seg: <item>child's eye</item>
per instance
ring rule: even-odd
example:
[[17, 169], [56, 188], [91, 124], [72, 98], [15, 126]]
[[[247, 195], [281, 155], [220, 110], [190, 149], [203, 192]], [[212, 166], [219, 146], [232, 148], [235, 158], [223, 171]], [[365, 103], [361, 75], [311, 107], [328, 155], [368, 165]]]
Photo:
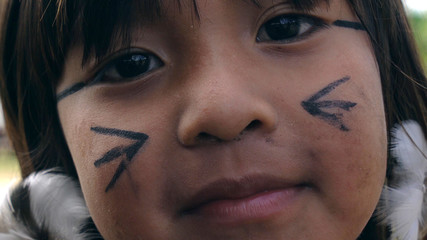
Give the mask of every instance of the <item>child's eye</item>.
[[272, 18], [262, 25], [257, 34], [256, 41], [259, 42], [270, 42], [289, 43], [297, 41], [302, 39], [308, 36], [312, 33], [328, 25], [322, 20], [318, 18], [310, 16], [294, 14], [288, 15], [282, 15]]
[[126, 82], [131, 81], [148, 73], [162, 66], [163, 66], [163, 62], [156, 56], [152, 54], [148, 53], [131, 53], [121, 56], [114, 60], [100, 71], [95, 78], [94, 83], [111, 83]]

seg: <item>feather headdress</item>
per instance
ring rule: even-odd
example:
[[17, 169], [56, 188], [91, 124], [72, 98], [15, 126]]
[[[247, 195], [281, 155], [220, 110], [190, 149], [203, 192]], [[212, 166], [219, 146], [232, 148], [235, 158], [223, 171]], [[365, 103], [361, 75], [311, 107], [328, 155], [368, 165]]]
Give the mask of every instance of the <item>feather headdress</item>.
[[45, 239], [80, 240], [93, 239], [102, 239], [91, 219], [79, 186], [75, 181], [68, 177], [53, 170], [32, 174], [11, 191], [2, 204], [0, 201], [0, 240], [22, 240]]
[[414, 121], [406, 121], [392, 130], [391, 153], [396, 162], [392, 172], [392, 178], [389, 186], [384, 187], [379, 204], [377, 208], [377, 215], [381, 223], [386, 224], [390, 229], [391, 233], [390, 240], [418, 240], [419, 236], [419, 228], [423, 223], [424, 220], [423, 213], [426, 209], [426, 204], [424, 198], [426, 191], [424, 182], [427, 171], [427, 144], [421, 127]]

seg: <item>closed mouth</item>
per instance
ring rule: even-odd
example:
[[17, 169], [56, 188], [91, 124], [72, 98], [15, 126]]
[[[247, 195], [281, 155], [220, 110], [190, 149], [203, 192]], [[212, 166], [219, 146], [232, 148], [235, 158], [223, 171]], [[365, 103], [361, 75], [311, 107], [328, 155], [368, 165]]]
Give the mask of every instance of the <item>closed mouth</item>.
[[210, 220], [224, 222], [238, 222], [266, 217], [279, 211], [291, 203], [292, 199], [303, 189], [310, 186], [306, 183], [294, 183], [286, 181], [282, 179], [266, 175], [257, 175], [255, 176], [247, 176], [240, 179], [222, 179], [213, 182], [200, 189], [187, 200], [185, 205], [180, 209], [178, 214], [182, 217], [191, 216], [195, 216]]

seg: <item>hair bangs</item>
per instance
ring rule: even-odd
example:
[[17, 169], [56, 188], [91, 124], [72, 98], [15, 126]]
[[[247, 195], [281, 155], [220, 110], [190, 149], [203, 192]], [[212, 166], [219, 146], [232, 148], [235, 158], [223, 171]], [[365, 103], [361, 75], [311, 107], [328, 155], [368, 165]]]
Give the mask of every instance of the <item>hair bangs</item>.
[[[104, 0], [100, 1], [82, 1], [80, 8], [82, 12], [78, 22], [79, 26], [75, 29], [81, 34], [81, 38], [84, 47], [83, 52], [83, 64], [89, 57], [94, 56], [97, 60], [105, 55], [118, 45], [123, 46], [130, 45], [131, 39], [131, 32], [130, 30], [137, 20], [148, 21], [152, 21], [161, 16], [162, 1], [156, 0], [133, 1], [127, 0]], [[133, 18], [136, 14], [139, 18]]]
[[[58, 9], [58, 19], [69, 19], [61, 24], [72, 24], [73, 19], [61, 16], [62, 14], [68, 12], [63, 9], [70, 6], [78, 15], [75, 20], [72, 35], [75, 38], [73, 44], [79, 43], [83, 45], [83, 55], [82, 64], [86, 63], [88, 59], [93, 57], [98, 61], [113, 50], [118, 46], [126, 47], [130, 45], [132, 40], [131, 29], [139, 24], [146, 24], [157, 20], [163, 16], [165, 7], [165, 1], [157, 0], [111, 0], [91, 1], [57, 0], [61, 3]], [[197, 7], [196, 0], [191, 0], [196, 18], [199, 18]], [[177, 8], [181, 11], [181, 0], [176, 0]]]

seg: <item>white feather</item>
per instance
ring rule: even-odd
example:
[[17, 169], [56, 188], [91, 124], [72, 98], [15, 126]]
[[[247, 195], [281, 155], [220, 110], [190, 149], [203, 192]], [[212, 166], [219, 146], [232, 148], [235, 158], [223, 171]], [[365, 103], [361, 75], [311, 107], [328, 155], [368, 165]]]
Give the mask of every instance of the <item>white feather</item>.
[[427, 144], [421, 128], [415, 121], [405, 121], [402, 125], [397, 127], [392, 130], [392, 134], [393, 138], [392, 143], [393, 147], [391, 153], [397, 160], [401, 170], [402, 175], [404, 175], [409, 179], [407, 180], [412, 180], [423, 185], [427, 168]]
[[17, 238], [14, 236], [10, 234], [8, 234], [0, 233], [0, 240], [22, 240], [18, 238]]
[[385, 186], [381, 198], [377, 211], [377, 215], [382, 223], [387, 224], [390, 228], [392, 233], [391, 240], [417, 240], [419, 233], [419, 226], [423, 223], [423, 219], [422, 215], [425, 190], [424, 182], [427, 169], [427, 144], [421, 128], [415, 121], [404, 121], [402, 125], [397, 127], [392, 130], [392, 146], [391, 153], [396, 160], [396, 165], [393, 170], [393, 176], [396, 180], [395, 184], [389, 187]]
[[47, 172], [36, 174], [30, 176], [26, 179], [24, 184], [30, 185], [31, 208], [35, 219], [40, 226], [47, 226], [52, 234], [59, 237], [57, 239], [71, 239], [73, 240], [84, 239], [79, 236], [79, 231], [81, 226], [89, 216], [89, 213], [86, 206], [80, 189], [75, 182], [68, 177], [59, 174], [55, 174]]
[[19, 228], [20, 225], [13, 216], [13, 214], [10, 207], [11, 205], [9, 192], [4, 197], [4, 198], [0, 203], [0, 240], [34, 240], [28, 235], [30, 235], [26, 228]]
[[[55, 239], [68, 240], [76, 240], [91, 239], [86, 235], [80, 233], [80, 229], [89, 217], [89, 213], [84, 200], [80, 189], [77, 184], [72, 179], [61, 174], [56, 174], [49, 171], [32, 174], [23, 181], [23, 184], [29, 187], [30, 203], [31, 212], [36, 222], [39, 227], [43, 226], [47, 229], [51, 237]], [[0, 233], [0, 239], [15, 240], [33, 240], [25, 227], [20, 226], [13, 218], [10, 207], [10, 203], [3, 205], [0, 209], [1, 216], [0, 222], [2, 218], [7, 230], [7, 233]]]

